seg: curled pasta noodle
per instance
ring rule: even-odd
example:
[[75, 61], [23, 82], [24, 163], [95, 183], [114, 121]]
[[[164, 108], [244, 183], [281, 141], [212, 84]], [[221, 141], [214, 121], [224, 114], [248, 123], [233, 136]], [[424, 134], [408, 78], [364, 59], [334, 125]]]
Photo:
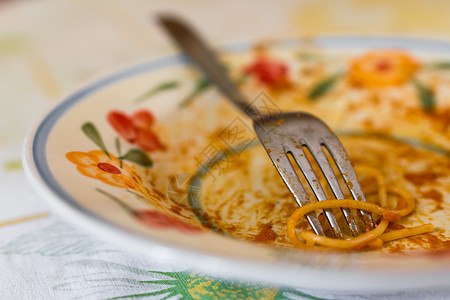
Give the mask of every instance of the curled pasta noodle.
[[368, 174], [373, 176], [376, 180], [378, 185], [378, 194], [380, 206], [384, 207], [388, 207], [387, 196], [387, 187], [383, 174], [377, 169], [368, 166], [362, 165], [358, 165], [355, 169], [358, 173], [361, 172], [368, 173]]
[[[426, 224], [418, 226], [385, 232], [390, 222], [394, 223], [399, 221], [400, 218], [409, 214], [415, 209], [415, 200], [411, 194], [405, 189], [398, 187], [387, 187], [384, 178], [379, 170], [365, 166], [357, 167], [357, 169], [374, 176], [377, 182], [380, 206], [377, 204], [349, 199], [328, 200], [310, 203], [296, 209], [287, 221], [287, 235], [292, 244], [298, 248], [303, 248], [309, 245], [317, 245], [339, 249], [359, 249], [367, 246], [371, 248], [381, 247], [385, 242], [434, 231], [433, 224]], [[318, 235], [310, 231], [304, 231], [300, 233], [301, 240], [295, 231], [295, 227], [299, 220], [304, 217], [306, 213], [329, 208], [353, 208], [362, 210], [376, 214], [381, 216], [380, 223], [373, 229], [357, 236], [344, 239], [331, 238]], [[395, 210], [388, 209], [387, 193], [396, 194], [405, 202], [406, 206]]]
[[405, 237], [417, 235], [433, 231], [434, 229], [433, 225], [431, 224], [426, 224], [414, 227], [395, 230], [393, 230], [387, 233], [381, 234], [380, 238], [383, 242], [387, 242]]

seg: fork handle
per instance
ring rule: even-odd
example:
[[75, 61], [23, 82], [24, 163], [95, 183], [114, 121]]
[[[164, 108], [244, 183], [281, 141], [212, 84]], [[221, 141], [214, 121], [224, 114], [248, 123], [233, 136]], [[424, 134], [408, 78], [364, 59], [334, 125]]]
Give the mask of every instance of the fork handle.
[[176, 17], [167, 15], [159, 15], [158, 21], [171, 37], [204, 74], [208, 77], [209, 80], [215, 84], [224, 95], [230, 99], [235, 106], [250, 117], [255, 121], [262, 115], [255, 106], [250, 105], [245, 96], [241, 93], [236, 84], [232, 82], [225, 69], [219, 62], [211, 49], [188, 24]]

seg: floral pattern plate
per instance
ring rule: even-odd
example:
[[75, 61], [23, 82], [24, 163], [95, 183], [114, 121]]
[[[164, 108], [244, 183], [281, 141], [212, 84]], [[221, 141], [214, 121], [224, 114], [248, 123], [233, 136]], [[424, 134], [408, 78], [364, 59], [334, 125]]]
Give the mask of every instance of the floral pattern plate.
[[[51, 110], [28, 135], [24, 149], [24, 163], [28, 175], [35, 188], [56, 210], [76, 224], [112, 242], [164, 260], [181, 262], [195, 269], [227, 277], [302, 287], [350, 291], [446, 286], [450, 278], [450, 257], [448, 249], [448, 174], [432, 179], [442, 186], [441, 192], [423, 192], [430, 201], [418, 207], [421, 211], [433, 213], [433, 222], [442, 229], [422, 244], [436, 237], [439, 251], [404, 251], [403, 244], [396, 244], [385, 251], [342, 252], [297, 250], [290, 247], [283, 233], [285, 222], [296, 205], [281, 185], [255, 139], [246, 119], [219, 96], [210, 83], [189, 66], [183, 56], [176, 55], [151, 60], [114, 72], [79, 89]], [[400, 38], [326, 37], [303, 40], [268, 41], [259, 44], [239, 43], [223, 49], [224, 63], [234, 79], [260, 108], [270, 110], [308, 110], [320, 115], [345, 138], [368, 133], [403, 145], [386, 145], [387, 149], [398, 149], [415, 154], [401, 164], [420, 159], [433, 161], [437, 168], [448, 165], [450, 138], [448, 132], [449, 104], [439, 83], [448, 77], [445, 57], [450, 57], [449, 43]], [[363, 99], [374, 98], [371, 105], [385, 99], [390, 102], [377, 108], [377, 120], [357, 113], [346, 118], [341, 115], [365, 106]], [[417, 117], [397, 127], [387, 127], [392, 109]], [[406, 176], [407, 182], [414, 184], [420, 181], [417, 171]], [[328, 105], [329, 98], [340, 96], [345, 100], [338, 106]], [[430, 128], [416, 123], [428, 119], [434, 122]], [[399, 92], [415, 100], [405, 104]], [[270, 205], [257, 199], [276, 199]], [[362, 140], [355, 149], [366, 146]], [[376, 48], [404, 50], [370, 50]], [[425, 187], [415, 186], [418, 193]], [[275, 193], [264, 194], [271, 188]], [[414, 123], [418, 130], [410, 130]]]

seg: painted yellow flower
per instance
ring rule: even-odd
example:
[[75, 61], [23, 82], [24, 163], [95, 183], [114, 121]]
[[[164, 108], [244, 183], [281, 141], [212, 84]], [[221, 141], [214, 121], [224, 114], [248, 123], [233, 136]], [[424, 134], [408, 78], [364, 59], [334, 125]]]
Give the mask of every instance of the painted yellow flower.
[[406, 82], [412, 77], [419, 67], [419, 62], [407, 52], [400, 50], [389, 50], [375, 50], [367, 52], [353, 60], [350, 65], [349, 74], [350, 83], [355, 86], [369, 88], [374, 87], [395, 86], [400, 85]]
[[127, 165], [122, 160], [122, 162], [116, 157], [109, 153], [109, 157], [103, 150], [94, 150], [87, 152], [75, 151], [66, 153], [66, 158], [77, 166], [77, 170], [82, 174], [89, 177], [97, 179], [109, 185], [134, 190], [141, 186], [142, 184], [140, 177]]

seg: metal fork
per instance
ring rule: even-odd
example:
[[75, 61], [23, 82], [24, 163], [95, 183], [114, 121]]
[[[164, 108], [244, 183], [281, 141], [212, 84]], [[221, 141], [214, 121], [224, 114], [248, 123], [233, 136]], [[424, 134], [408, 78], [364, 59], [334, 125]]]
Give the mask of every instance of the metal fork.
[[[252, 119], [255, 131], [284, 182], [300, 207], [313, 201], [308, 196], [294, 167], [292, 160], [300, 168], [316, 197], [318, 201], [328, 200], [325, 191], [304, 150], [307, 148], [320, 168], [336, 199], [344, 199], [344, 194], [330, 162], [327, 158], [324, 148], [330, 153], [354, 199], [365, 202], [365, 197], [361, 189], [356, 175], [349, 158], [343, 146], [337, 137], [322, 120], [306, 112], [292, 112], [264, 115], [255, 107], [249, 104], [250, 103], [228, 76], [226, 71], [219, 63], [212, 51], [188, 25], [177, 17], [169, 15], [160, 15], [158, 21], [180, 47], [197, 66], [219, 89], [233, 104]], [[352, 235], [356, 236], [362, 233], [367, 229], [374, 229], [374, 224], [370, 213], [363, 211], [359, 211], [366, 226], [357, 226], [363, 222], [356, 222], [354, 214], [348, 209], [341, 209]], [[335, 215], [331, 209], [326, 209], [324, 212], [335, 236], [339, 238], [344, 238], [343, 232], [339, 225]], [[314, 232], [325, 237], [325, 231], [316, 213], [312, 212], [305, 216]]]

